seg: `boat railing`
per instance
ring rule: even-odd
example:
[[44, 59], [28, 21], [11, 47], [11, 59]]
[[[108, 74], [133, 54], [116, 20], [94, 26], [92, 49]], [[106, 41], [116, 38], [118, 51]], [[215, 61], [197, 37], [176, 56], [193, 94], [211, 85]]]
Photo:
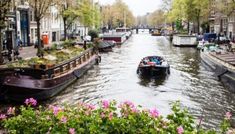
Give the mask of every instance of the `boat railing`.
[[79, 55], [75, 57], [70, 60], [66, 61], [51, 68], [47, 69], [44, 70], [45, 73], [42, 76], [42, 80], [44, 77], [44, 79], [56, 77], [65, 73], [66, 73], [72, 69], [82, 64], [82, 63], [87, 61], [91, 56], [95, 54], [94, 50], [95, 49], [91, 48], [83, 52]]
[[[28, 75], [33, 77], [37, 79], [47, 79], [51, 78], [56, 77], [58, 76], [66, 73], [72, 69], [77, 67], [88, 60], [91, 57], [96, 53], [94, 48], [90, 48], [84, 51], [79, 55], [69, 60], [63, 62], [59, 64], [49, 68], [43, 67], [46, 69], [40, 68], [32, 68], [26, 67], [8, 68], [0, 68], [0, 75], [1, 73], [6, 74], [12, 74], [12, 73], [16, 75], [20, 74], [23, 75]], [[40, 66], [42, 66], [41, 64]]]

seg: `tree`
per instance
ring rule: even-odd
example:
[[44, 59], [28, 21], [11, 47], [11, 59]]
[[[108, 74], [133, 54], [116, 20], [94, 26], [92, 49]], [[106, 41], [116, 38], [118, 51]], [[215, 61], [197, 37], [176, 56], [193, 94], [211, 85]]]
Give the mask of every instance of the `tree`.
[[94, 8], [94, 25], [96, 29], [99, 29], [101, 25], [101, 14], [100, 7], [98, 3], [95, 3]]
[[67, 35], [67, 30], [71, 27], [74, 22], [80, 15], [78, 4], [76, 0], [62, 0], [57, 3], [57, 5], [60, 11], [61, 16], [62, 16], [64, 28], [64, 37], [66, 40], [68, 36]]
[[235, 0], [217, 0], [216, 7], [217, 10], [223, 14], [227, 15], [228, 16], [232, 14], [234, 12], [235, 8]]
[[160, 9], [166, 12], [169, 12], [171, 10], [172, 6], [172, 1], [174, 0], [162, 0], [163, 5], [162, 3], [162, 9]]
[[37, 54], [40, 58], [40, 56], [43, 56], [42, 45], [41, 41], [40, 40], [41, 35], [40, 28], [41, 23], [40, 25], [40, 23], [41, 19], [45, 16], [48, 11], [48, 10], [52, 5], [53, 3], [54, 5], [55, 0], [28, 0], [28, 2], [30, 6], [33, 10], [34, 11], [35, 19], [37, 26], [37, 36], [38, 42], [37, 40], [38, 50]]
[[164, 14], [165, 14], [163, 10], [157, 10], [152, 13], [150, 15], [148, 19], [149, 25], [154, 26], [158, 26], [158, 27], [163, 25], [165, 22], [165, 18]]
[[[95, 11], [96, 9], [94, 7], [93, 1], [91, 0], [78, 0], [79, 2], [79, 12], [81, 13], [79, 17], [80, 24], [81, 22], [84, 25], [85, 29], [85, 36], [86, 34], [86, 27], [90, 28], [95, 25], [96, 19], [95, 21], [96, 17], [93, 15], [97, 14], [95, 12], [97, 11]], [[86, 49], [86, 40], [84, 40], [84, 49]]]
[[81, 12], [79, 19], [80, 22], [86, 27], [91, 27], [93, 24], [93, 14], [94, 16], [93, 4], [91, 0], [78, 0], [80, 1], [79, 6], [80, 4], [79, 9], [80, 14]]
[[108, 25], [109, 28], [111, 28], [123, 26], [129, 27], [134, 25], [135, 19], [135, 18], [132, 13], [129, 9], [129, 7], [121, 0], [116, 0], [114, 4], [110, 5], [103, 6], [102, 9], [102, 15], [103, 25]]
[[[173, 0], [172, 3], [170, 10], [167, 15], [167, 19], [169, 23], [169, 21], [172, 22], [176, 22], [177, 20], [177, 24], [183, 22], [181, 21], [185, 19], [185, 14], [184, 3], [185, 5], [184, 0]], [[176, 28], [180, 28], [182, 27], [178, 27]], [[182, 29], [178, 29], [176, 30], [180, 30]]]
[[[194, 0], [195, 10], [195, 16], [194, 18], [197, 24], [197, 32], [200, 32], [200, 24], [206, 24], [208, 23], [208, 19], [210, 10], [209, 6], [210, 8], [210, 0]], [[207, 25], [202, 25], [205, 26]]]
[[189, 26], [190, 22], [196, 22], [197, 24], [197, 32], [199, 32], [200, 24], [201, 23], [200, 20], [208, 21], [209, 9], [209, 0], [173, 0], [172, 2], [172, 6], [168, 15], [168, 19], [172, 21], [178, 20], [182, 20], [187, 22], [188, 24], [188, 33], [189, 31]]
[[134, 17], [131, 11], [130, 11], [128, 6], [121, 0], [116, 0], [114, 4], [112, 5], [113, 11], [114, 9], [112, 16], [114, 18], [113, 22], [114, 20], [114, 27], [127, 26], [132, 26], [134, 23], [135, 22]]
[[1, 0], [0, 3], [0, 64], [2, 64], [4, 60], [3, 61], [2, 51], [3, 45], [2, 41], [3, 43], [2, 38], [2, 32], [3, 30], [6, 26], [6, 19], [10, 9], [11, 4], [11, 0]]
[[114, 15], [113, 17], [114, 10], [111, 5], [106, 5], [102, 7], [102, 12], [101, 13], [103, 26], [108, 26], [108, 29], [111, 29], [113, 26], [113, 21]]

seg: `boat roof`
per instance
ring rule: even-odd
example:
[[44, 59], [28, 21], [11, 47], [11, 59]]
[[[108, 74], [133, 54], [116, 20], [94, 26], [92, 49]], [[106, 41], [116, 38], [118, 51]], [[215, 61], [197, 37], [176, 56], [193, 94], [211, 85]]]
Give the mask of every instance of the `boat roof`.
[[101, 48], [111, 47], [115, 45], [115, 43], [110, 41], [103, 41], [99, 43], [98, 47]]
[[162, 56], [147, 56], [142, 59], [146, 58], [150, 58], [154, 57], [163, 58]]
[[112, 33], [106, 33], [100, 36], [104, 38], [107, 37], [122, 37], [126, 35], [126, 33], [121, 33], [123, 32], [117, 33], [119, 32], [116, 32]]
[[122, 27], [120, 28], [115, 28], [118, 29], [131, 29], [126, 27]]

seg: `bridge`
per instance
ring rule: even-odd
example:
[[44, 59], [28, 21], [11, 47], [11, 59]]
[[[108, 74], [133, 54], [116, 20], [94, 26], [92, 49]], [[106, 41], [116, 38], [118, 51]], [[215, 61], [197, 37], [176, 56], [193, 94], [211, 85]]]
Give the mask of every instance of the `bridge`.
[[132, 29], [146, 29], [153, 30], [157, 30], [162, 29], [160, 27], [146, 26], [133, 26]]
[[149, 34], [150, 33], [153, 31], [158, 30], [160, 33], [161, 28], [157, 27], [145, 26], [134, 26], [133, 25], [132, 30], [136, 30], [136, 33], [140, 32], [139, 31], [139, 29], [144, 29], [145, 31], [145, 29], [149, 30]]

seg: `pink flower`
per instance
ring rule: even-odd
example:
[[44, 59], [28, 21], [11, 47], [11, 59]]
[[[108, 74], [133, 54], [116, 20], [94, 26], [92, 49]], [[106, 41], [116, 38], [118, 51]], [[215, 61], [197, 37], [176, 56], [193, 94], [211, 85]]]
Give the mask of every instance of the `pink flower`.
[[179, 134], [183, 134], [184, 130], [182, 126], [178, 126], [180, 127], [177, 127], [177, 133]]
[[107, 109], [108, 107], [109, 109], [109, 101], [105, 100], [102, 101], [103, 108]]
[[8, 117], [4, 114], [0, 114], [0, 120], [3, 120], [7, 118]]
[[95, 105], [89, 104], [87, 104], [86, 107], [90, 110], [94, 110], [95, 109]]
[[131, 108], [135, 107], [133, 103], [130, 101], [126, 101], [123, 103]]
[[75, 129], [74, 128], [70, 128], [69, 130], [69, 134], [75, 134]]
[[63, 123], [66, 123], [67, 122], [67, 118], [63, 116], [61, 119], [62, 124]]
[[123, 108], [124, 107], [122, 103], [118, 105], [118, 108]]
[[227, 120], [228, 119], [231, 119], [232, 114], [230, 112], [226, 112], [225, 116]]
[[9, 107], [7, 111], [7, 114], [10, 115], [14, 115], [15, 113], [15, 107]]
[[159, 115], [159, 113], [157, 109], [153, 109], [149, 111], [150, 115], [155, 118], [156, 117], [160, 116]]
[[101, 114], [101, 118], [105, 118], [105, 113], [102, 112]]
[[37, 101], [35, 99], [31, 98], [27, 99], [26, 99], [24, 103], [27, 105], [37, 106], [35, 105], [37, 105]]
[[61, 108], [56, 106], [49, 106], [50, 109], [52, 109], [54, 115], [57, 116], [58, 114], [61, 110]]
[[109, 115], [109, 120], [112, 120], [113, 116], [113, 115], [112, 111]]
[[137, 107], [136, 109], [135, 107], [130, 110], [134, 113], [138, 113], [139, 111], [138, 112]]

